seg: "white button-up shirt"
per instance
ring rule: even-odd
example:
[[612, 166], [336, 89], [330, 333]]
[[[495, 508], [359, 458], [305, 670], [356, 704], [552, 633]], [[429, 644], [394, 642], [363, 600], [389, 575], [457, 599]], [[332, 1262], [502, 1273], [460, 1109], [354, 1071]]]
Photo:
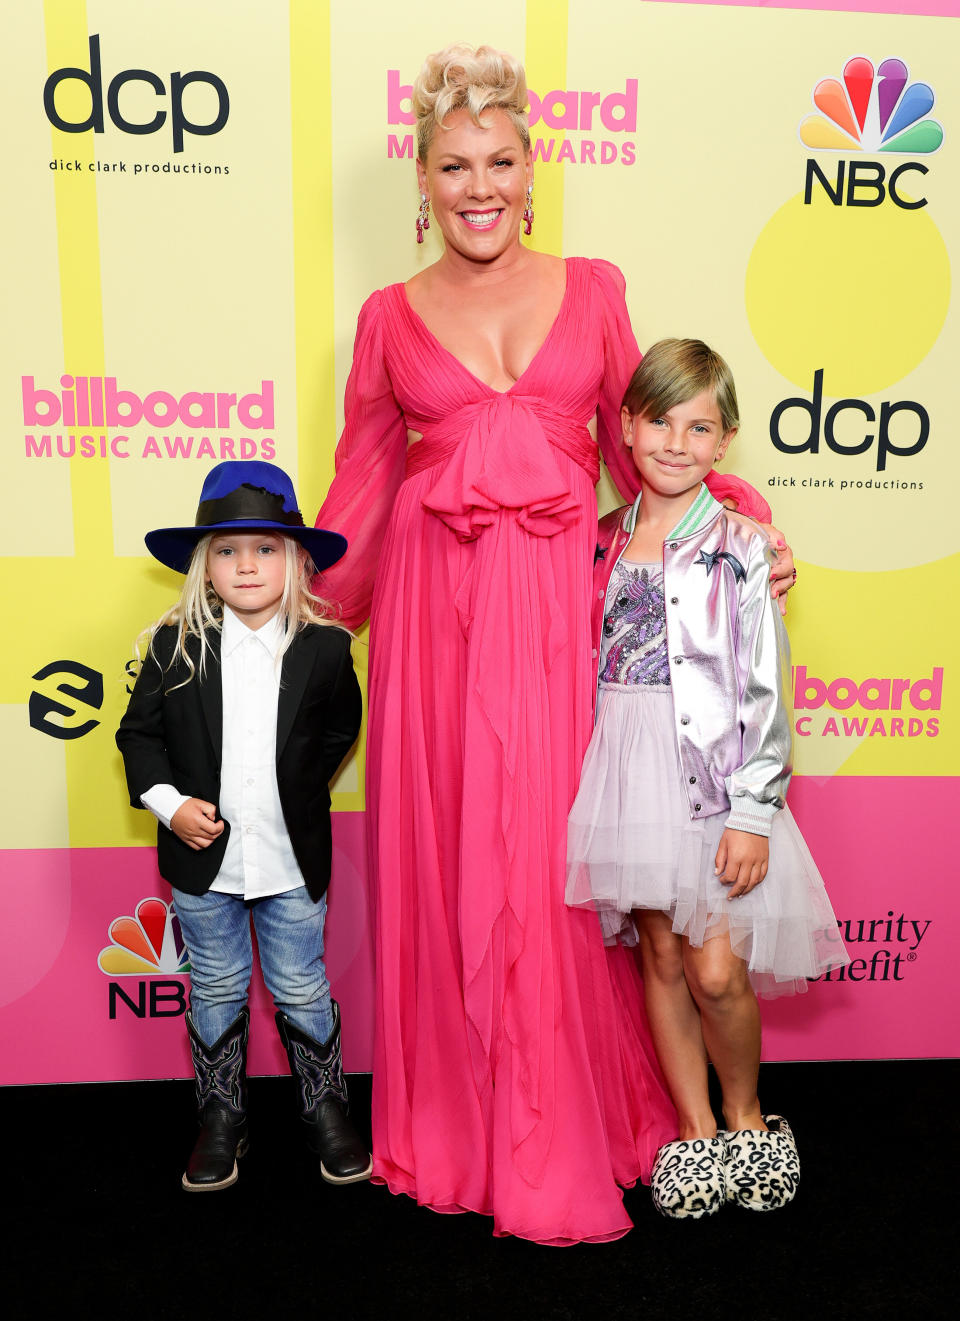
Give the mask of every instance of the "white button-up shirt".
[[[223, 862], [211, 889], [218, 892], [236, 894], [250, 900], [285, 892], [304, 885], [283, 817], [276, 777], [276, 730], [281, 668], [278, 660], [283, 631], [279, 614], [256, 630], [251, 630], [225, 605], [221, 638], [221, 671], [223, 708], [220, 813], [231, 827]], [[168, 829], [172, 816], [188, 798], [171, 785], [154, 785], [140, 799]]]

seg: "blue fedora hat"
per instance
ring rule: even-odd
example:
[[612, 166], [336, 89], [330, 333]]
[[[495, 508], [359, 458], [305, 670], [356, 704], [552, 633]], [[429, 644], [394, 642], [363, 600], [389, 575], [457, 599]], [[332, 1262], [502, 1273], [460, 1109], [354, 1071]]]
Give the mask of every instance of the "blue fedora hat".
[[305, 526], [290, 477], [277, 466], [266, 461], [224, 461], [209, 471], [204, 480], [194, 526], [158, 529], [145, 535], [145, 543], [150, 553], [164, 565], [181, 573], [186, 573], [195, 548], [205, 535], [216, 532], [272, 531], [292, 537], [306, 549], [318, 571], [328, 567], [340, 559], [347, 549], [347, 540], [337, 532]]

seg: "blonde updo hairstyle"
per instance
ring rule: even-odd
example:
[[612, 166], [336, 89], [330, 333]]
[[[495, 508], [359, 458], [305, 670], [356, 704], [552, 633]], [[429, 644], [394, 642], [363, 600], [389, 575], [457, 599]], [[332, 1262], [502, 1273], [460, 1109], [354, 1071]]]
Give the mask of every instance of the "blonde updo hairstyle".
[[506, 113], [516, 130], [526, 154], [530, 149], [527, 88], [523, 66], [509, 54], [485, 45], [476, 48], [464, 43], [457, 43], [427, 57], [413, 85], [412, 106], [415, 115], [419, 161], [425, 163], [436, 128], [443, 129], [446, 118], [455, 111], [466, 109], [474, 123], [486, 128], [481, 116], [486, 109], [499, 109]]

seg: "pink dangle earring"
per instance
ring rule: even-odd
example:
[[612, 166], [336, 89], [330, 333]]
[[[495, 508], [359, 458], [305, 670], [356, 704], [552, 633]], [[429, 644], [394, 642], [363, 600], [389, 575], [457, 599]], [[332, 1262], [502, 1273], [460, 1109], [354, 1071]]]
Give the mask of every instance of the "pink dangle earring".
[[424, 231], [429, 230], [430, 226], [429, 217], [429, 199], [425, 193], [421, 193], [419, 213], [416, 220], [417, 243], [421, 245], [424, 241]]
[[532, 234], [532, 226], [534, 218], [534, 212], [532, 204], [533, 188], [532, 184], [527, 186], [526, 195], [526, 203], [523, 215], [524, 234], [528, 236]]

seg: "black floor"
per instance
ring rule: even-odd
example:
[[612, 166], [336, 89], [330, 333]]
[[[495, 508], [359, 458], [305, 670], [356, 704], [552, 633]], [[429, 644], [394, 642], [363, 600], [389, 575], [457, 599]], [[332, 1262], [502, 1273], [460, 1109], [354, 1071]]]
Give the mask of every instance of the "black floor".
[[[192, 1138], [191, 1085], [181, 1082], [5, 1089], [0, 1095], [9, 1155], [3, 1200], [11, 1227], [3, 1233], [5, 1316], [15, 1318], [60, 1312], [112, 1321], [154, 1321], [163, 1318], [331, 1318], [407, 1316], [485, 1318], [729, 1318], [937, 1318], [956, 1315], [958, 1286], [957, 1141], [953, 1105], [960, 1075], [957, 1061], [764, 1066], [761, 1092], [766, 1108], [787, 1113], [799, 1141], [803, 1178], [795, 1203], [764, 1216], [732, 1208], [706, 1221], [676, 1223], [657, 1217], [642, 1187], [625, 1195], [636, 1229], [617, 1243], [555, 1250], [491, 1235], [491, 1221], [477, 1216], [440, 1216], [366, 1183], [337, 1189], [322, 1183], [300, 1146], [289, 1079], [254, 1079], [251, 1084], [251, 1148], [236, 1186], [219, 1194], [188, 1195], [178, 1187], [183, 1160]], [[369, 1111], [369, 1077], [351, 1078], [355, 1112], [362, 1126]]]

